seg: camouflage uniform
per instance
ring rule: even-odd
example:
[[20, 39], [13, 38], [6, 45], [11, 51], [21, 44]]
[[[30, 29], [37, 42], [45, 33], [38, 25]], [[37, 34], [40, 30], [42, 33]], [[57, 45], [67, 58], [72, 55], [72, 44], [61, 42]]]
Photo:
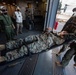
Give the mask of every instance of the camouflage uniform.
[[[76, 20], [76, 16], [71, 16], [69, 20], [67, 21], [62, 30], [63, 31], [67, 31], [69, 33], [76, 33], [76, 31], [75, 26], [76, 28], [75, 24]], [[58, 52], [60, 53], [64, 52], [67, 46], [68, 46], [68, 42], [67, 44], [63, 45], [62, 49]]]
[[[24, 39], [20, 39], [15, 41], [11, 41], [7, 43], [6, 44], [6, 51], [7, 51], [4, 56], [6, 60], [7, 61], [11, 61], [16, 59], [25, 55], [28, 55], [28, 48], [30, 52], [33, 53], [38, 53], [44, 51], [49, 49], [47, 48], [49, 48], [55, 44], [59, 44], [63, 42], [64, 40], [56, 36], [51, 33], [48, 34], [48, 35], [45, 33], [42, 34], [36, 35], [32, 35], [27, 37]], [[29, 43], [31, 44], [28, 44]]]
[[70, 49], [67, 51], [63, 57], [61, 62], [60, 62], [63, 66], [67, 66], [69, 63], [69, 62], [74, 55], [74, 61], [76, 64], [76, 43], [74, 42], [73, 41], [70, 45]]

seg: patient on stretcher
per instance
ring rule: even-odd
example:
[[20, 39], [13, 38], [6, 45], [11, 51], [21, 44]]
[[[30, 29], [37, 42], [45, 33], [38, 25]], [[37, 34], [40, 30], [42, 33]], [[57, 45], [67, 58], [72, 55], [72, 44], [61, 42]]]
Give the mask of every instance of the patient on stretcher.
[[[0, 63], [5, 61], [8, 62], [16, 59], [25, 56], [23, 55], [28, 55], [29, 52], [35, 54], [33, 53], [38, 53], [44, 51], [46, 51], [51, 50], [49, 48], [54, 45], [60, 44], [64, 42], [65, 41], [64, 36], [64, 35], [69, 34], [65, 31], [63, 31], [59, 33], [55, 34], [51, 33], [53, 32], [49, 32], [45, 31], [47, 32], [41, 34], [28, 36], [23, 39], [19, 39], [14, 41], [7, 42], [6, 44], [0, 45], [0, 52], [1, 54], [0, 59]], [[3, 54], [2, 56], [2, 52], [4, 52]]]

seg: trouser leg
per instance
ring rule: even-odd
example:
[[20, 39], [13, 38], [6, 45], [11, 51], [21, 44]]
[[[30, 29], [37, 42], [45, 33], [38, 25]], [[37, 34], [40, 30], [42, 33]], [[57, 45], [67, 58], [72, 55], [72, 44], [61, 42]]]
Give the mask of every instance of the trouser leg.
[[28, 50], [26, 46], [24, 44], [23, 46], [19, 47], [21, 48], [15, 49], [12, 51], [7, 52], [3, 55], [0, 56], [0, 62], [8, 61], [6, 62], [8, 62], [16, 59], [21, 57], [25, 55], [28, 55]]
[[31, 19], [31, 24], [33, 30], [34, 28], [34, 23]]
[[58, 53], [59, 54], [65, 51], [68, 45], [66, 44], [65, 46], [64, 44]]
[[8, 34], [6, 31], [6, 35], [7, 41], [10, 41], [11, 40], [11, 36], [9, 32]]
[[65, 51], [65, 46], [64, 44], [58, 53], [59, 54]]
[[20, 30], [20, 33], [22, 33], [23, 24], [21, 22], [20, 24], [20, 28], [19, 26]]
[[19, 30], [19, 24], [17, 22], [17, 32], [16, 30], [17, 34], [18, 36]]
[[75, 52], [75, 50], [73, 49], [69, 49], [65, 54], [63, 58], [62, 59], [61, 63], [63, 66], [67, 66], [69, 62], [73, 56]]
[[12, 40], [14, 38], [15, 34], [15, 32], [13, 28], [11, 28], [11, 34]]
[[8, 41], [12, 39], [11, 36], [11, 28], [9, 27], [8, 26], [5, 30], [6, 36]]
[[6, 48], [6, 50], [11, 50], [16, 49], [22, 46], [24, 42], [23, 39], [17, 39], [19, 40], [10, 41], [5, 44]]

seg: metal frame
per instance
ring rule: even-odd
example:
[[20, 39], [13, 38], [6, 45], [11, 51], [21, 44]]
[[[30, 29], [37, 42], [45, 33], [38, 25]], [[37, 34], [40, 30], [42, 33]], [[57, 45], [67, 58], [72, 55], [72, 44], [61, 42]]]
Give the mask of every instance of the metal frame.
[[45, 28], [49, 28], [49, 27], [53, 29], [56, 17], [57, 9], [58, 9], [58, 5], [60, 0], [47, 0], [46, 15], [45, 16], [44, 30], [45, 30]]

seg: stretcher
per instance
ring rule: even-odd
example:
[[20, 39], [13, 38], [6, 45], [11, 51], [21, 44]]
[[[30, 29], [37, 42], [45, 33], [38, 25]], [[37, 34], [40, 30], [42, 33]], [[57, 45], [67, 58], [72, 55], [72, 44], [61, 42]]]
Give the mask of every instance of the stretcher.
[[[38, 53], [34, 53], [37, 54], [39, 54], [50, 50], [54, 48], [58, 47], [65, 44], [70, 43], [76, 40], [76, 36], [72, 33], [69, 34], [64, 36], [66, 40], [62, 43], [61, 44], [57, 44], [53, 45], [49, 48], [46, 49], [48, 50], [44, 50]], [[28, 57], [32, 57], [31, 56], [35, 54], [33, 53], [31, 53], [28, 48], [28, 54], [23, 56], [11, 61], [4, 61], [0, 63], [0, 66], [11, 63], [12, 62], [16, 61], [22, 58]], [[11, 65], [8, 66], [13, 66], [22, 62], [16, 62]], [[4, 53], [6, 53], [4, 49], [3, 52]], [[29, 44], [33, 43], [31, 42], [29, 43], [27, 44]], [[36, 39], [36, 41], [37, 41], [37, 40]], [[11, 51], [12, 51], [12, 50], [11, 49]]]

